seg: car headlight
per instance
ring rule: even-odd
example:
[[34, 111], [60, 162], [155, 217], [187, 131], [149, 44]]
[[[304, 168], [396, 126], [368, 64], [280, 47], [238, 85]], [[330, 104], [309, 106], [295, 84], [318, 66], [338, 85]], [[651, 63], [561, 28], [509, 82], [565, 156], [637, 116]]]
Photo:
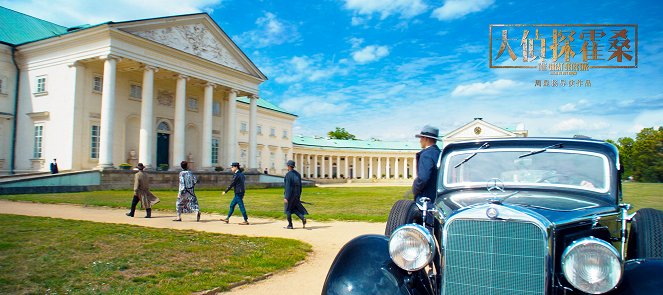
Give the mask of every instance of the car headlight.
[[414, 224], [409, 224], [397, 228], [392, 234], [389, 241], [389, 250], [390, 256], [396, 265], [407, 271], [416, 271], [421, 269], [431, 262], [435, 248], [434, 239], [427, 229], [420, 225]]
[[592, 237], [577, 240], [567, 247], [562, 256], [562, 266], [563, 272], [568, 282], [581, 291], [592, 294], [601, 294], [609, 291], [616, 287], [621, 279], [623, 271], [623, 265], [618, 252], [612, 245], [605, 241]]

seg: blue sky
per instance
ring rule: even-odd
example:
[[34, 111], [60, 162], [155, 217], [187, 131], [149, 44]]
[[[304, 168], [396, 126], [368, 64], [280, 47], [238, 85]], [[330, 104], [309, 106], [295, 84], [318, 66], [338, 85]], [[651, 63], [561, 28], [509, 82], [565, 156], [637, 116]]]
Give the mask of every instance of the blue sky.
[[[663, 1], [599, 1], [391, 0], [251, 1], [247, 0], [107, 1], [100, 4], [80, 0], [16, 1], [0, 0], [0, 5], [67, 26], [108, 21], [119, 21], [206, 11], [270, 79], [260, 86], [260, 96], [298, 115], [294, 134], [323, 135], [337, 127], [343, 127], [361, 139], [408, 140], [426, 124], [434, 125], [446, 134], [478, 117], [502, 127], [514, 127], [522, 122], [531, 136], [567, 136], [582, 134], [602, 139], [634, 136], [641, 128], [663, 126], [663, 8]], [[490, 69], [488, 61], [490, 24], [638, 24], [638, 67], [627, 69], [591, 69], [573, 76], [556, 76], [530, 69]], [[570, 80], [591, 80], [591, 87], [535, 87], [535, 80]], [[495, 64], [506, 65], [509, 59], [501, 58]], [[520, 58], [519, 48], [513, 48]]]

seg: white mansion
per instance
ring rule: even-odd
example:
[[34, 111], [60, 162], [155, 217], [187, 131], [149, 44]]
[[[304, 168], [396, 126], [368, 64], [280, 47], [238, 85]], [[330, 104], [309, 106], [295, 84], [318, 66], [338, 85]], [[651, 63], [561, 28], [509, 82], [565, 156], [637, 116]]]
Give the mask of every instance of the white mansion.
[[7, 172], [46, 171], [51, 160], [56, 157], [61, 170], [103, 169], [117, 167], [120, 163], [141, 162], [154, 168], [164, 165], [177, 169], [181, 160], [192, 160], [195, 169], [211, 169], [216, 166], [228, 166], [231, 161], [237, 161], [251, 168], [269, 167], [274, 172], [282, 172], [286, 159], [292, 156], [292, 126], [296, 116], [258, 97], [258, 88], [267, 78], [206, 13], [122, 22], [111, 22], [90, 26], [68, 28], [0, 7], [0, 170]]
[[[406, 142], [349, 141], [293, 136], [292, 127], [297, 116], [260, 98], [258, 88], [267, 78], [210, 17], [203, 13], [66, 28], [0, 6], [0, 174], [47, 171], [49, 162], [56, 157], [60, 170], [114, 169], [124, 163], [135, 165], [139, 161], [149, 167], [176, 170], [182, 160], [193, 162], [193, 170], [209, 170], [236, 161], [248, 168], [280, 175], [286, 173], [285, 160], [294, 159], [300, 171], [308, 178], [377, 178], [396, 179], [414, 177], [414, 154], [420, 149], [417, 139]], [[446, 135], [441, 142], [481, 137], [527, 136], [525, 129], [507, 130], [477, 119]]]

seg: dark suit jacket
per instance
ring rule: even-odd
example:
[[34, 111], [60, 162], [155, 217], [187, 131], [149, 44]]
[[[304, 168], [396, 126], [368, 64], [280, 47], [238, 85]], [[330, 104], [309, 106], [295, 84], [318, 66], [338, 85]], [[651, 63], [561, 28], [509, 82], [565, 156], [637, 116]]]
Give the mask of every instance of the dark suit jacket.
[[437, 162], [441, 152], [439, 147], [437, 145], [433, 145], [416, 153], [417, 167], [417, 178], [413, 181], [412, 190], [416, 201], [422, 197], [427, 197], [431, 199], [431, 201], [435, 200], [436, 194], [436, 184], [438, 173]]
[[245, 192], [245, 177], [243, 173], [239, 170], [238, 170], [233, 174], [233, 179], [231, 183], [227, 188], [225, 191], [227, 193], [232, 187], [234, 190], [235, 194], [242, 196], [244, 196]]

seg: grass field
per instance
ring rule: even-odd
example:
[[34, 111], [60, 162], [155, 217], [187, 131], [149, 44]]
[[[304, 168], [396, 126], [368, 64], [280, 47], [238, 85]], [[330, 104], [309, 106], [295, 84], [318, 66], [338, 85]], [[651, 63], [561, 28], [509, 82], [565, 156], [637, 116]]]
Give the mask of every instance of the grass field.
[[255, 280], [271, 272], [292, 267], [311, 251], [311, 246], [300, 241], [276, 238], [255, 238], [197, 232], [147, 228], [135, 226], [9, 215], [0, 215], [0, 294], [185, 294], [217, 288], [225, 290], [238, 283]]
[[[335, 220], [385, 222], [391, 207], [395, 201], [405, 198], [411, 198], [410, 187], [350, 187], [324, 188], [310, 187], [303, 190], [302, 200], [313, 204], [305, 205], [311, 214], [310, 218], [320, 221]], [[98, 191], [78, 193], [26, 195], [10, 195], [0, 196], [0, 199], [17, 200], [48, 203], [65, 203], [80, 204], [88, 206], [103, 206], [129, 208], [132, 196], [132, 191]], [[249, 189], [244, 199], [249, 216], [260, 217], [283, 218], [283, 188], [272, 188], [270, 189]], [[635, 209], [647, 207], [663, 210], [663, 183], [624, 183], [624, 201], [633, 205]], [[222, 197], [219, 190], [197, 191], [202, 212], [226, 214], [232, 197], [232, 192]], [[175, 211], [176, 191], [153, 191], [162, 201], [155, 206], [155, 210], [162, 210]], [[237, 209], [235, 214], [239, 214]]]

